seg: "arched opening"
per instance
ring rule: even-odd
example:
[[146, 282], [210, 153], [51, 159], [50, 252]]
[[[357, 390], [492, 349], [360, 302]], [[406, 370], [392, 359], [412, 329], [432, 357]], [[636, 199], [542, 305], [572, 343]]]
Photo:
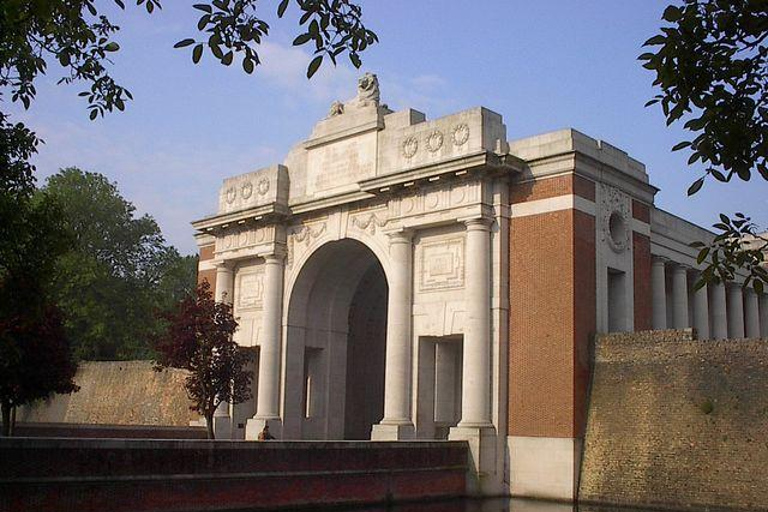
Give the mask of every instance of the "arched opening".
[[372, 251], [360, 242], [348, 238], [326, 244], [317, 250], [302, 267], [291, 292], [286, 335], [286, 380], [283, 437], [289, 439], [369, 439], [371, 427], [383, 418], [384, 392], [384, 369], [388, 286], [382, 265]]

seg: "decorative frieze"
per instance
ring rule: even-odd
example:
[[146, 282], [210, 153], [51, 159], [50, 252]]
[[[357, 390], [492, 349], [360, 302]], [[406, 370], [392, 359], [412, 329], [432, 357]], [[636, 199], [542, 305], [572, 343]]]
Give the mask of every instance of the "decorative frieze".
[[287, 242], [287, 266], [292, 267], [294, 259], [298, 250], [305, 250], [310, 244], [314, 240], [324, 234], [327, 228], [326, 220], [316, 222], [299, 224], [295, 226], [290, 227], [288, 231]]

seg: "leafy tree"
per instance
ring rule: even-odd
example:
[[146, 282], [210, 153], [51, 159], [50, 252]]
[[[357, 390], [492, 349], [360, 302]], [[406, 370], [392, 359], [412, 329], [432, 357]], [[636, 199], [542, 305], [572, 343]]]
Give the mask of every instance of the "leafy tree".
[[69, 393], [77, 391], [79, 387], [72, 381], [78, 367], [71, 356], [60, 311], [54, 306], [47, 305], [40, 311], [25, 311], [11, 317], [0, 317], [0, 403], [2, 410], [2, 436], [11, 436], [13, 429], [13, 409], [40, 399], [44, 399], [55, 393]]
[[[661, 91], [647, 105], [660, 104], [668, 125], [680, 121], [693, 138], [673, 146], [675, 151], [687, 149], [691, 152], [689, 165], [700, 161], [705, 167], [704, 174], [696, 179], [688, 189], [689, 196], [698, 192], [708, 178], [727, 183], [735, 177], [747, 182], [756, 174], [758, 179], [768, 180], [768, 33], [768, 3], [763, 0], [685, 0], [680, 4], [667, 7], [662, 19], [670, 24], [644, 44], [655, 49], [638, 57], [656, 76], [654, 83]], [[759, 235], [757, 226], [744, 214], [738, 213], [732, 218], [723, 214], [714, 227], [720, 232], [710, 245], [700, 244], [699, 262], [708, 262], [698, 287], [709, 281], [733, 280], [737, 268], [742, 268], [750, 274], [745, 286], [751, 282], [759, 293], [768, 282], [764, 255], [768, 248], [768, 239]]]
[[34, 197], [19, 193], [13, 214], [6, 217], [5, 228], [10, 236], [5, 241], [2, 251], [3, 258], [0, 264], [0, 403], [2, 410], [4, 435], [9, 435], [12, 428], [11, 413], [15, 407], [46, 397], [53, 393], [67, 393], [77, 390], [72, 380], [77, 367], [72, 359], [60, 312], [50, 301], [48, 291], [54, 272], [56, 257], [64, 252], [70, 240], [62, 223], [61, 208], [52, 198], [44, 194]]
[[62, 217], [74, 239], [70, 250], [58, 259], [54, 294], [66, 317], [66, 327], [79, 358], [92, 360], [145, 359], [153, 356], [149, 339], [159, 327], [155, 314], [156, 309], [168, 309], [194, 288], [196, 257], [181, 257], [175, 248], [167, 246], [158, 225], [149, 215], [137, 216], [135, 206], [120, 195], [116, 185], [100, 174], [68, 168], [49, 178], [44, 192], [63, 205]]
[[168, 324], [167, 330], [155, 339], [155, 348], [159, 356], [156, 362], [157, 371], [169, 367], [184, 369], [190, 372], [185, 383], [188, 395], [194, 404], [190, 407], [205, 417], [210, 440], [214, 438], [213, 414], [221, 403], [241, 403], [251, 398], [250, 386], [253, 376], [245, 367], [251, 356], [239, 348], [232, 337], [238, 326], [229, 304], [215, 301], [208, 283], [204, 282], [197, 287], [196, 295], [181, 300], [176, 311], [162, 315]]

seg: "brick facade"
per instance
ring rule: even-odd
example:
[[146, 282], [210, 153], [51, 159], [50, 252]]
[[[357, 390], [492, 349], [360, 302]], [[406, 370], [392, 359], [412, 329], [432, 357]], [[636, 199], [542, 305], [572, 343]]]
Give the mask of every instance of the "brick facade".
[[[510, 307], [509, 434], [516, 436], [551, 437], [578, 437], [583, 429], [583, 413], [589, 376], [588, 342], [594, 330], [595, 314], [595, 217], [575, 210], [564, 210], [510, 219]], [[531, 193], [512, 190], [512, 197], [537, 197], [536, 187], [525, 186]], [[574, 181], [559, 179], [560, 185]], [[558, 190], [575, 190], [567, 187]]]
[[651, 242], [648, 236], [633, 231], [633, 251], [634, 281], [633, 285], [634, 301], [634, 326], [635, 330], [648, 330], [652, 328], [652, 301], [651, 278]]

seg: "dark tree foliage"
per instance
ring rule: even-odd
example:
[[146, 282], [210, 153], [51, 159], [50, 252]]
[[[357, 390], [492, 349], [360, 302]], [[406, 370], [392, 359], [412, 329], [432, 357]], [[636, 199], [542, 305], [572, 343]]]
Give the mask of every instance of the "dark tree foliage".
[[[764, 0], [684, 0], [681, 4], [668, 6], [662, 17], [669, 25], [662, 28], [661, 33], [646, 41], [645, 46], [653, 47], [655, 51], [640, 55], [644, 67], [653, 71], [656, 77], [654, 84], [662, 91], [647, 104], [660, 104], [668, 124], [680, 121], [693, 138], [673, 146], [675, 151], [687, 149], [691, 152], [689, 164], [700, 162], [705, 166], [704, 174], [695, 180], [687, 191], [689, 195], [696, 194], [710, 177], [720, 182], [729, 182], [735, 177], [748, 182], [754, 175], [759, 180], [768, 180], [768, 41], [768, 3]], [[745, 286], [751, 282], [759, 292], [768, 281], [764, 263], [764, 253], [768, 248], [768, 240], [758, 237], [758, 227], [744, 214], [738, 212], [733, 218], [723, 215], [715, 227], [720, 233], [710, 245], [696, 244], [700, 248], [699, 261], [708, 263], [699, 287], [706, 282], [732, 279], [739, 266], [750, 274]]]
[[232, 337], [238, 326], [232, 314], [232, 306], [226, 303], [214, 301], [209, 282], [205, 281], [197, 287], [195, 296], [186, 298], [179, 303], [178, 310], [162, 315], [167, 322], [167, 330], [155, 339], [155, 348], [158, 354], [156, 369], [160, 370], [169, 367], [184, 369], [189, 372], [186, 382], [187, 393], [193, 404], [191, 408], [206, 418], [209, 438], [214, 439], [213, 424], [213, 414], [221, 403], [241, 403], [251, 398], [251, 383], [253, 376], [246, 366], [251, 356], [236, 344]]
[[78, 358], [87, 360], [144, 359], [154, 357], [149, 338], [161, 328], [154, 312], [171, 308], [182, 298], [192, 293], [195, 285], [196, 256], [181, 257], [176, 249], [166, 244], [158, 225], [150, 215], [137, 216], [135, 206], [121, 195], [116, 185], [100, 174], [68, 168], [49, 178], [43, 191], [63, 205], [62, 219], [73, 236], [73, 241], [67, 252], [57, 259], [57, 270], [52, 293], [65, 313], [67, 330]]
[[16, 315], [0, 317], [0, 403], [2, 410], [3, 429], [2, 435], [7, 436], [12, 435], [12, 412], [14, 408], [37, 400], [44, 399], [55, 393], [72, 393], [79, 389], [73, 380], [77, 366], [71, 356], [60, 311], [56, 307], [48, 305], [37, 311], [20, 312]]

